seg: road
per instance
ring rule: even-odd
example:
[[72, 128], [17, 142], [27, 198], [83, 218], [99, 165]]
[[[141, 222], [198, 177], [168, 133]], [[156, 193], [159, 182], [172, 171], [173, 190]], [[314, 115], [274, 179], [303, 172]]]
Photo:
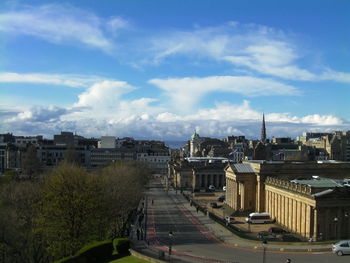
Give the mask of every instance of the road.
[[[263, 262], [263, 251], [251, 249], [234, 247], [233, 245], [223, 243], [210, 233], [206, 229], [190, 211], [183, 205], [180, 193], [177, 195], [173, 192], [166, 193], [163, 188], [160, 179], [154, 179], [151, 183], [148, 191], [146, 194], [148, 202], [148, 224], [147, 237], [152, 247], [158, 249], [168, 252], [169, 246], [172, 246], [172, 262], [225, 262], [238, 263]], [[350, 256], [339, 257], [329, 252], [308, 253], [304, 252], [284, 252], [266, 251], [265, 258], [265, 263], [279, 263], [286, 262], [286, 258], [290, 258], [292, 263], [296, 262], [301, 263], [317, 262], [318, 263], [327, 263], [350, 262]], [[170, 238], [169, 231], [173, 234]], [[152, 199], [155, 201], [152, 206]]]

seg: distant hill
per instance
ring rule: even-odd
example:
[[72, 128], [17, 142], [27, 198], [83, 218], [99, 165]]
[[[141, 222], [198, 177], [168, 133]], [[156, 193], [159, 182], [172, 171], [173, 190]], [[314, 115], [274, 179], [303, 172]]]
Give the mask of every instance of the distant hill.
[[174, 149], [179, 149], [183, 147], [186, 143], [188, 141], [165, 141], [165, 143], [169, 148]]

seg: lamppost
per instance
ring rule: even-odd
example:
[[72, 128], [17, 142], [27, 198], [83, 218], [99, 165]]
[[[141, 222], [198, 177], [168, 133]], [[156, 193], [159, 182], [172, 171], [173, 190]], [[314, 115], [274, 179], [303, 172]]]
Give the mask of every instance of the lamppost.
[[334, 218], [335, 228], [335, 239], [339, 238], [338, 237], [338, 227], [337, 222], [338, 224], [338, 218], [336, 217]]
[[263, 261], [261, 262], [265, 263], [266, 261], [265, 262], [266, 258], [266, 248], [267, 242], [264, 238], [262, 242], [263, 250]]
[[345, 231], [348, 231], [344, 234], [348, 235], [349, 231], [348, 224], [349, 213], [347, 212], [344, 213], [346, 227], [344, 228], [348, 230]]
[[170, 230], [168, 235], [169, 237], [169, 261], [170, 263], [170, 259], [172, 251], [172, 242], [173, 232], [171, 231]]

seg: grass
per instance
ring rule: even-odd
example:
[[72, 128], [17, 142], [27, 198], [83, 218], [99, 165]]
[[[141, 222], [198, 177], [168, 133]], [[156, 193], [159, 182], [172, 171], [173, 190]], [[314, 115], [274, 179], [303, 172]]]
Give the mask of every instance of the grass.
[[132, 256], [128, 256], [115, 260], [108, 262], [111, 263], [146, 263], [150, 261], [147, 261], [140, 259], [137, 258]]

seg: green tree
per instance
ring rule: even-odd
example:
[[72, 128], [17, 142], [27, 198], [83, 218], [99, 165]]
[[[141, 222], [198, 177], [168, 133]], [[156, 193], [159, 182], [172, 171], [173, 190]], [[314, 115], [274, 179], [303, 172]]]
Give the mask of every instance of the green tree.
[[122, 237], [124, 236], [127, 222], [132, 211], [137, 208], [139, 202], [143, 194], [144, 186], [148, 179], [149, 171], [145, 166], [135, 162], [117, 162], [102, 170], [101, 173], [104, 180], [104, 199], [109, 209], [107, 211], [108, 225], [108, 234], [110, 238]]
[[48, 262], [48, 256], [45, 251], [41, 236], [32, 232], [33, 225], [33, 221], [36, 212], [33, 205], [37, 202], [40, 185], [37, 181], [11, 181], [0, 185], [0, 246], [2, 251], [0, 253], [0, 262], [9, 262], [13, 263], [18, 262], [34, 262], [39, 263], [44, 262]]
[[29, 176], [29, 178], [32, 178], [39, 173], [40, 169], [40, 162], [37, 156], [37, 150], [35, 146], [33, 145], [29, 145], [24, 155], [24, 157], [22, 161], [22, 165], [23, 171], [25, 175]]
[[78, 158], [78, 154], [73, 146], [70, 146], [65, 150], [64, 155], [64, 162], [70, 163], [73, 164], [79, 164]]
[[88, 242], [98, 239], [99, 234], [97, 226], [101, 223], [99, 221], [104, 212], [103, 205], [102, 183], [96, 175], [89, 174], [82, 169], [72, 164], [64, 163], [52, 171], [52, 174], [44, 179], [43, 187], [40, 196], [40, 201], [38, 204], [38, 215], [36, 219], [36, 232], [40, 233], [44, 236], [48, 246], [47, 248], [50, 254], [55, 257], [59, 257], [71, 255]]

